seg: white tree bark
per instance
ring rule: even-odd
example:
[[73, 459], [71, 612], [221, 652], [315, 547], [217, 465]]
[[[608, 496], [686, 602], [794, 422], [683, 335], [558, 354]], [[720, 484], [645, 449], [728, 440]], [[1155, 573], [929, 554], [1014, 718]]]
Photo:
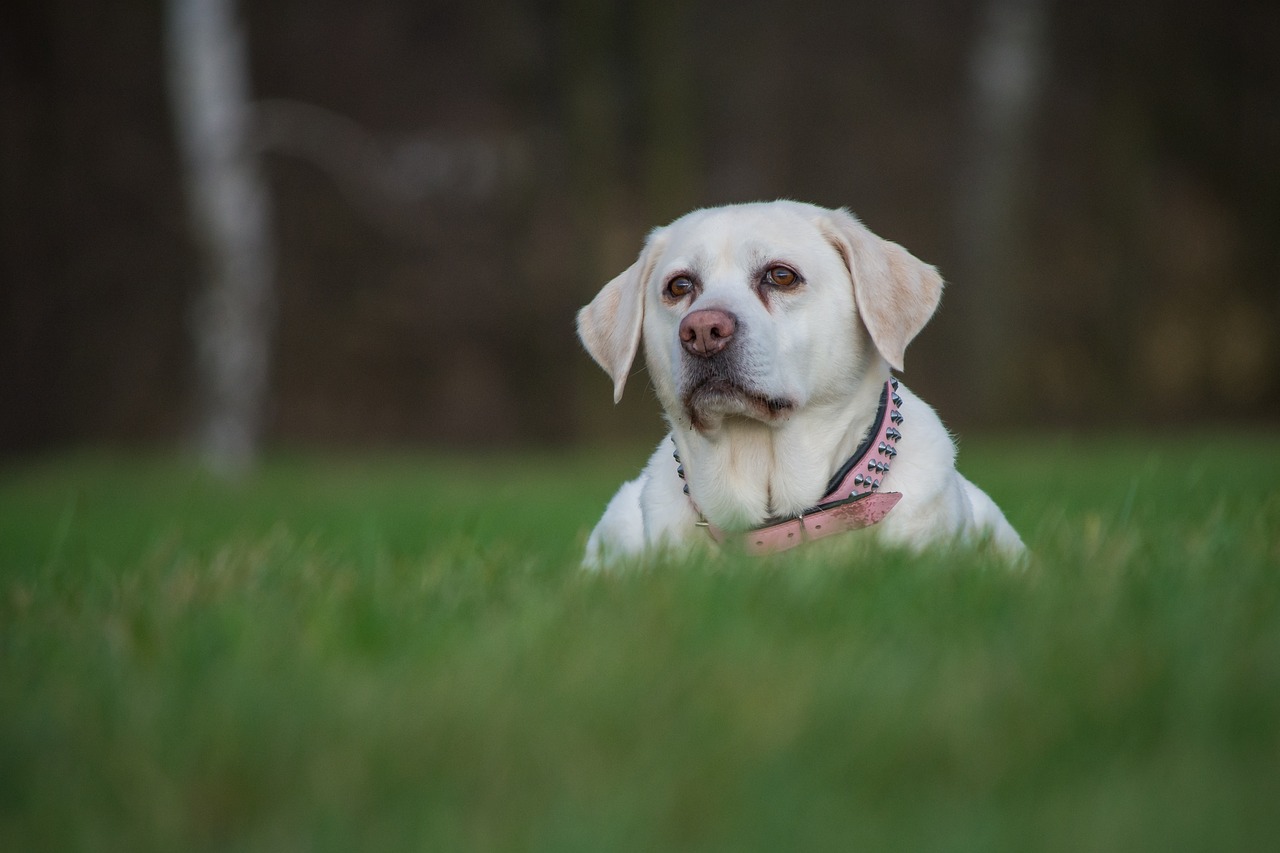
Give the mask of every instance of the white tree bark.
[[234, 0], [169, 0], [167, 45], [170, 91], [178, 141], [184, 159], [187, 196], [193, 228], [201, 249], [205, 282], [193, 315], [198, 371], [198, 448], [207, 466], [223, 476], [237, 476], [252, 468], [259, 451], [267, 401], [271, 333], [274, 317], [273, 275], [274, 253], [270, 227], [270, 200], [251, 141], [252, 118], [245, 39], [235, 19]]
[[1032, 120], [1042, 92], [1047, 49], [1048, 0], [986, 0], [970, 63], [970, 127], [957, 211], [957, 231], [966, 283], [963, 293], [956, 294], [967, 332], [964, 382], [970, 388], [968, 398], [978, 411], [987, 411], [998, 401], [1007, 377], [1001, 372], [1018, 357], [1008, 352], [1017, 335], [1018, 277], [1023, 268], [1025, 236], [1019, 224], [1023, 210], [1025, 169], [1030, 158]]

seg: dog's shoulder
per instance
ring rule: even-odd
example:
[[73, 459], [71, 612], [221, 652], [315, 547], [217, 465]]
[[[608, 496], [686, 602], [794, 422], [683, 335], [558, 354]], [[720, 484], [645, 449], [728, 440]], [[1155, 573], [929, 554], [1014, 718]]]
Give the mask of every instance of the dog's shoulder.
[[680, 466], [675, 456], [676, 448], [672, 436], [667, 434], [651, 456], [643, 472], [644, 486], [639, 496], [645, 525], [644, 538], [649, 547], [676, 544], [690, 537], [696, 529], [697, 513], [684, 490], [684, 481], [679, 474]]
[[586, 568], [599, 569], [620, 558], [643, 551], [644, 545], [643, 529], [644, 521], [639, 498], [644, 485], [644, 475], [624, 483], [609, 501], [603, 514], [588, 538], [583, 564]]
[[696, 514], [682, 488], [682, 483], [677, 472], [678, 464], [673, 455], [675, 446], [669, 433], [658, 445], [638, 477], [623, 484], [611, 499], [602, 517], [588, 538], [584, 566], [598, 568], [656, 547], [678, 544], [696, 530]]

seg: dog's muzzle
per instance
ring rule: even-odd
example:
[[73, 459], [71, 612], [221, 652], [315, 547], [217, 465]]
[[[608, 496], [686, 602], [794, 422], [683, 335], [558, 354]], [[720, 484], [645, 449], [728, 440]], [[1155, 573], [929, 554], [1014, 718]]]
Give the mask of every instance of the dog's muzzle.
[[727, 311], [709, 308], [692, 311], [681, 320], [678, 337], [686, 355], [682, 365], [681, 400], [690, 425], [699, 430], [713, 428], [722, 415], [737, 415], [764, 421], [772, 421], [789, 412], [794, 405], [791, 401], [777, 398], [760, 390], [757, 384], [743, 367], [742, 338], [744, 331], [738, 317]]

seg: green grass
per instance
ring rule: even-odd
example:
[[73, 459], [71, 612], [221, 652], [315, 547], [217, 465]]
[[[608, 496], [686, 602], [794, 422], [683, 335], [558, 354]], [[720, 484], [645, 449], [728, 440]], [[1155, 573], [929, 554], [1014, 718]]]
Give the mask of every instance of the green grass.
[[1280, 437], [1239, 435], [1156, 439], [1027, 440], [963, 445], [960, 466], [997, 499], [1038, 556], [1026, 571], [1009, 571], [979, 553], [909, 555], [860, 547], [838, 559], [825, 550], [767, 559], [696, 559], [611, 575], [586, 575], [575, 568], [584, 537], [615, 485], [641, 465], [646, 451], [556, 456], [281, 458], [242, 487], [218, 485], [172, 459], [70, 456], [0, 470], [0, 850], [176, 850], [1126, 850], [1275, 850], [1280, 830]]

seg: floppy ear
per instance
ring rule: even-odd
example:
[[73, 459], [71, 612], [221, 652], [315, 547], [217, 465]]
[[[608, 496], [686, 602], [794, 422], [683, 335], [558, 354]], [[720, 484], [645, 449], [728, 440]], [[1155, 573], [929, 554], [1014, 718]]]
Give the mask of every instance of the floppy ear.
[[652, 270], [660, 238], [657, 231], [650, 236], [635, 263], [605, 285], [592, 301], [577, 313], [577, 329], [579, 337], [590, 355], [614, 381], [614, 403], [621, 399], [626, 381], [640, 343], [644, 308], [644, 283]]
[[829, 238], [844, 258], [852, 279], [857, 310], [879, 352], [894, 370], [902, 370], [906, 347], [928, 321], [939, 304], [943, 287], [942, 279], [934, 267], [919, 260], [897, 244], [878, 238], [846, 210], [837, 210], [823, 223]]

